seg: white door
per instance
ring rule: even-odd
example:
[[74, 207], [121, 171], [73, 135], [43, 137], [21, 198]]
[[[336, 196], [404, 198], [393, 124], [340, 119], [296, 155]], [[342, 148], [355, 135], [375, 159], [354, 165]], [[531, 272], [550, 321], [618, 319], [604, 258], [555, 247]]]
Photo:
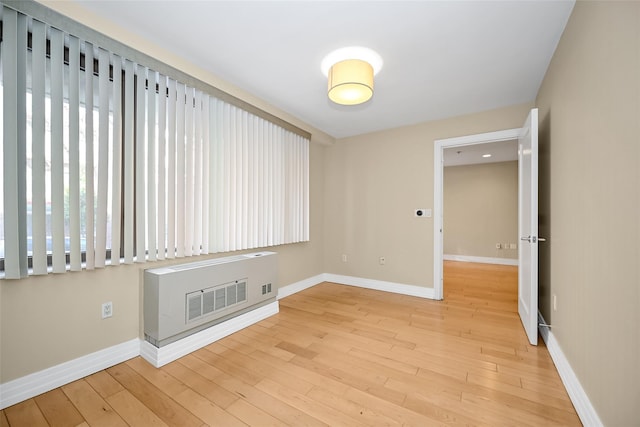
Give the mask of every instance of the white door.
[[538, 234], [538, 109], [532, 109], [522, 129], [518, 139], [519, 173], [519, 234], [520, 238], [518, 288], [518, 311], [530, 343], [537, 346], [538, 334], [538, 246], [539, 239]]

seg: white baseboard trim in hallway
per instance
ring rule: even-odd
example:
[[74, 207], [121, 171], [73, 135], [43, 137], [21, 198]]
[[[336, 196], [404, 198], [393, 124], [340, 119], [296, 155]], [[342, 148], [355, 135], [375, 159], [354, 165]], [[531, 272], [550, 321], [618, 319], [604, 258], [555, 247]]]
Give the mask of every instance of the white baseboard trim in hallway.
[[504, 258], [483, 257], [475, 256], [457, 255], [445, 254], [443, 256], [443, 260], [454, 261], [479, 263], [490, 264], [505, 265], [518, 266], [518, 259]]
[[[591, 403], [586, 393], [558, 343], [549, 327], [539, 327], [539, 331], [545, 343], [563, 383], [580, 419], [584, 426], [595, 427], [599, 427], [603, 425], [597, 413]], [[538, 324], [547, 324], [539, 311], [538, 316]]]

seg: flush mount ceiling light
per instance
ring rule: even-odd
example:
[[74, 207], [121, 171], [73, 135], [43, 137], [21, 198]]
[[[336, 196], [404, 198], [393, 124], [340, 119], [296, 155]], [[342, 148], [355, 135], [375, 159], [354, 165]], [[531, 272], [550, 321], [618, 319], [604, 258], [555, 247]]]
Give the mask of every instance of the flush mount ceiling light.
[[489, 158], [493, 156], [490, 154], [483, 154], [482, 157], [485, 158]]
[[324, 74], [328, 79], [328, 96], [333, 102], [343, 105], [356, 105], [366, 102], [372, 97], [374, 84], [373, 76], [381, 69], [383, 62], [381, 57], [374, 51], [367, 48], [354, 46], [339, 49], [332, 52], [324, 58], [321, 64], [321, 68]]

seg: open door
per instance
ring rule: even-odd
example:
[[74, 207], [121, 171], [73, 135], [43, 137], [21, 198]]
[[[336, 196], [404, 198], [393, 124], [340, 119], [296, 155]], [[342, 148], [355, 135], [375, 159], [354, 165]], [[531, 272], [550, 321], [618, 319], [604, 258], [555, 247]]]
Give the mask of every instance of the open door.
[[518, 138], [519, 178], [519, 232], [520, 240], [518, 282], [518, 311], [530, 343], [537, 346], [538, 338], [538, 243], [540, 239], [538, 235], [538, 109], [532, 109], [524, 125]]

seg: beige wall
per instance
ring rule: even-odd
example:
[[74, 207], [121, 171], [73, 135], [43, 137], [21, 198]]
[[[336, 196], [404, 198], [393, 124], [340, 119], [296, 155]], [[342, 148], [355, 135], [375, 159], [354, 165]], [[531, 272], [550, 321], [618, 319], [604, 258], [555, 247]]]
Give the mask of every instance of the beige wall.
[[[336, 144], [325, 148], [325, 268], [326, 272], [433, 288], [433, 218], [416, 218], [413, 211], [417, 208], [433, 208], [433, 166], [434, 140], [458, 136], [501, 130], [522, 126], [531, 105], [521, 105], [472, 115], [425, 123], [338, 140]], [[379, 259], [384, 255], [387, 264], [379, 265]], [[342, 254], [347, 255], [347, 263], [341, 261]]]
[[[444, 254], [484, 257], [518, 259], [518, 165], [517, 161], [445, 167], [443, 173], [443, 226]], [[496, 249], [496, 243], [506, 243], [517, 244], [515, 249], [506, 248]]]
[[[640, 415], [640, 139], [640, 2], [584, 2], [578, 1], [538, 94], [541, 127], [540, 138], [540, 234], [550, 239], [540, 247], [541, 269], [540, 307], [563, 351], [604, 424], [608, 426], [638, 425]], [[554, 293], [557, 297], [557, 311], [553, 310], [551, 300]]]

